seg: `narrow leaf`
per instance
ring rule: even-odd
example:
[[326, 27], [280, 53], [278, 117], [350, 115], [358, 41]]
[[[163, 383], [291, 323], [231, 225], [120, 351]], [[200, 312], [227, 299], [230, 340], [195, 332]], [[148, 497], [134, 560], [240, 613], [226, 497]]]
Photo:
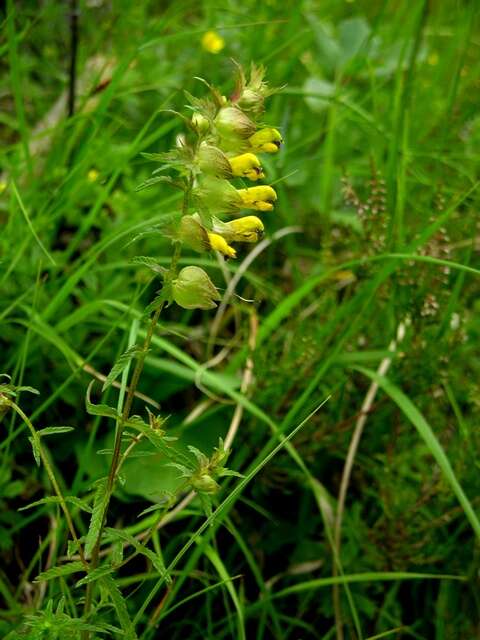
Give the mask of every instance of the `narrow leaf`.
[[[58, 504], [62, 502], [61, 498], [57, 496], [49, 496], [33, 502], [25, 506], [18, 509], [18, 511], [22, 511], [38, 506], [46, 504]], [[76, 506], [85, 512], [92, 513], [92, 509], [87, 503], [80, 499], [74, 496], [65, 496], [64, 499], [65, 502], [70, 503]]]
[[136, 640], [137, 636], [134, 629], [134, 626], [131, 620], [123, 597], [114, 580], [109, 576], [104, 576], [100, 581], [101, 584], [108, 593], [115, 608], [119, 622], [124, 633], [125, 640]]
[[[132, 546], [138, 553], [148, 558], [156, 570], [160, 573], [165, 574], [166, 570], [163, 560], [160, 556], [150, 549], [146, 547], [133, 536], [124, 531], [111, 528], [106, 528], [107, 532], [114, 537], [118, 538]], [[171, 580], [167, 575], [167, 581], [170, 582]]]
[[97, 580], [98, 579], [110, 574], [115, 570], [109, 563], [96, 568], [87, 575], [78, 581], [75, 586], [78, 587]]
[[40, 437], [44, 436], [65, 433], [70, 432], [74, 430], [74, 428], [70, 426], [59, 426], [57, 427], [47, 427], [42, 429], [37, 432]]
[[41, 459], [40, 450], [40, 441], [38, 437], [38, 434], [36, 432], [35, 436], [29, 436], [28, 438], [31, 444], [34, 458], [37, 465], [38, 466], [40, 466]]
[[44, 572], [42, 572], [35, 578], [34, 582], [47, 581], [54, 578], [59, 577], [67, 576], [74, 573], [80, 572], [85, 570], [83, 565], [81, 561], [76, 561], [63, 565], [53, 567]]
[[126, 368], [129, 365], [133, 358], [137, 356], [142, 350], [138, 345], [133, 345], [121, 355], [113, 366], [104, 383], [102, 388], [102, 392], [104, 392]]
[[97, 486], [94, 501], [91, 519], [85, 542], [85, 555], [90, 556], [96, 543], [102, 524], [107, 502], [107, 478], [102, 478], [97, 482]]
[[85, 402], [87, 412], [92, 415], [96, 415], [113, 418], [117, 420], [122, 418], [114, 408], [104, 404], [93, 404], [90, 399], [91, 389], [95, 381], [93, 379], [89, 385], [87, 389]]

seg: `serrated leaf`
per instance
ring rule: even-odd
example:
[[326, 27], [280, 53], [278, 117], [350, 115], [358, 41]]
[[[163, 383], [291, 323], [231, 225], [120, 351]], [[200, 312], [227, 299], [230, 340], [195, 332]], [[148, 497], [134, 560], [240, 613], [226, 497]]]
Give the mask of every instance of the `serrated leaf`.
[[104, 576], [100, 581], [101, 584], [108, 593], [111, 599], [117, 614], [118, 620], [124, 633], [125, 640], [136, 640], [137, 637], [123, 597], [114, 580], [109, 576]]
[[86, 571], [81, 561], [75, 561], [70, 563], [63, 565], [53, 567], [44, 572], [42, 572], [35, 578], [34, 582], [47, 581], [59, 577], [67, 576], [77, 572]]
[[[152, 550], [146, 547], [133, 536], [124, 531], [111, 528], [106, 528], [106, 531], [111, 535], [118, 538], [132, 546], [138, 553], [148, 558], [154, 567], [159, 573], [164, 574], [167, 572], [162, 558]], [[171, 583], [171, 578], [167, 575], [166, 576], [167, 581]]]
[[131, 263], [136, 264], [142, 265], [150, 269], [154, 272], [163, 275], [169, 270], [159, 264], [156, 259], [148, 256], [137, 256], [131, 259]]
[[192, 453], [193, 453], [196, 458], [198, 462], [200, 467], [204, 467], [207, 466], [209, 461], [207, 457], [198, 449], [192, 445], [188, 445], [188, 450]]
[[108, 575], [114, 571], [114, 569], [111, 564], [108, 563], [96, 568], [87, 575], [78, 581], [75, 586], [79, 587], [93, 581], [98, 580], [98, 579]]
[[165, 442], [165, 436], [163, 431], [158, 431], [139, 418], [134, 416], [126, 424], [129, 426], [134, 428], [142, 433], [156, 449], [166, 454], [168, 453], [168, 446]]
[[123, 560], [124, 555], [123, 550], [123, 544], [121, 540], [116, 540], [112, 545], [112, 552], [111, 557], [113, 565], [119, 565]]
[[38, 466], [40, 466], [41, 461], [40, 448], [40, 441], [38, 437], [38, 434], [35, 434], [35, 436], [29, 436], [28, 438], [31, 444], [34, 458], [37, 465]]
[[102, 478], [97, 483], [91, 519], [85, 542], [85, 554], [88, 558], [92, 552], [99, 534], [103, 522], [103, 518], [107, 503], [107, 478]]
[[95, 381], [93, 379], [88, 386], [85, 399], [86, 411], [91, 415], [96, 415], [113, 418], [119, 421], [121, 418], [116, 409], [107, 405], [103, 404], [93, 404], [90, 399], [91, 389]]
[[[38, 506], [46, 504], [61, 504], [62, 500], [59, 496], [49, 496], [33, 502], [25, 506], [18, 509], [18, 511], [22, 511]], [[89, 513], [92, 513], [92, 510], [90, 506], [82, 500], [74, 496], [65, 496], [64, 499], [65, 502], [70, 503]]]
[[74, 428], [70, 426], [60, 426], [56, 427], [47, 427], [40, 430], [37, 433], [40, 437], [57, 434], [70, 432], [74, 430]]
[[106, 390], [126, 368], [130, 363], [135, 356], [139, 354], [143, 349], [137, 345], [133, 345], [121, 355], [113, 366], [104, 383], [102, 389], [102, 393]]

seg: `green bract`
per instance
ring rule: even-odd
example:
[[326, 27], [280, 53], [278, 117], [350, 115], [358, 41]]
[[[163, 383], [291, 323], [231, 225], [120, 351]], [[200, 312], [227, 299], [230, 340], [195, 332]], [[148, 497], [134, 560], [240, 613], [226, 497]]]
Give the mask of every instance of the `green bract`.
[[221, 299], [217, 290], [204, 270], [196, 266], [187, 266], [180, 271], [177, 278], [172, 284], [172, 296], [175, 302], [180, 306], [186, 309], [202, 309], [207, 310], [217, 307], [216, 302]]

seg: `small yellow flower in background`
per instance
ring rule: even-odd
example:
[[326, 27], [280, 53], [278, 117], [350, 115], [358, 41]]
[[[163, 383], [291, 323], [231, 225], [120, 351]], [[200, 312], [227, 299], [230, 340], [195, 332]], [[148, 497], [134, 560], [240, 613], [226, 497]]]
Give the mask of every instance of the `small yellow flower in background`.
[[90, 182], [95, 182], [98, 178], [100, 174], [99, 175], [99, 171], [93, 168], [88, 171], [87, 177]]
[[249, 209], [255, 209], [261, 211], [271, 211], [274, 207], [274, 203], [277, 199], [277, 195], [274, 189], [269, 186], [264, 185], [260, 186], [237, 190], [238, 195], [241, 197], [243, 203], [243, 207]]
[[210, 243], [211, 249], [219, 252], [228, 257], [236, 258], [236, 251], [232, 247], [228, 245], [227, 241], [220, 235], [215, 233], [207, 232], [208, 238]]
[[213, 31], [207, 31], [203, 36], [201, 42], [203, 49], [208, 52], [213, 54], [217, 54], [223, 49], [225, 45], [225, 41], [217, 32]]
[[253, 181], [257, 180], [264, 177], [263, 169], [257, 157], [252, 153], [247, 153], [230, 158], [228, 158], [232, 172], [234, 177], [246, 177]]
[[223, 224], [222, 226], [223, 230], [222, 233], [228, 241], [255, 243], [263, 236], [264, 230], [263, 222], [256, 216], [244, 216], [244, 217], [233, 220]]
[[254, 151], [272, 153], [277, 153], [283, 141], [281, 134], [276, 128], [263, 128], [252, 135], [249, 139], [249, 143]]
[[2, 180], [1, 182], [0, 180], [0, 194], [4, 192], [7, 188], [7, 182]]

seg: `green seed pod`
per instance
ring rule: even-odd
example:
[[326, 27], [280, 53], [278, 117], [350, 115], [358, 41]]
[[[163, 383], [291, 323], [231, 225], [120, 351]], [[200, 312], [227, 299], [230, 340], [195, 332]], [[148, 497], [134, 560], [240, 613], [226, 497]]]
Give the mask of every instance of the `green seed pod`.
[[217, 289], [213, 284], [205, 271], [199, 267], [195, 266], [187, 266], [180, 271], [177, 278], [172, 283], [172, 296], [175, 302], [184, 309], [202, 309], [207, 310], [217, 307], [216, 302], [221, 299]]

